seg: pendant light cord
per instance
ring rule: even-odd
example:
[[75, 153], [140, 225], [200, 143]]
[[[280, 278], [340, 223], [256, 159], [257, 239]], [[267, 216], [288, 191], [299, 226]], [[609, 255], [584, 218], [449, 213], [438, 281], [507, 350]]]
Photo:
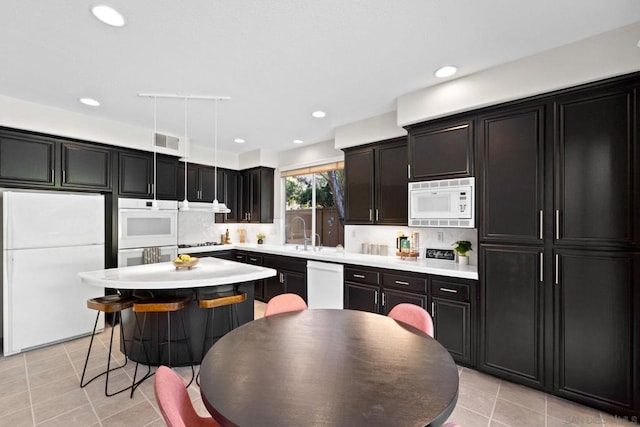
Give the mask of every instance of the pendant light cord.
[[215, 98], [214, 105], [214, 199], [216, 202], [218, 201], [217, 196], [217, 156], [218, 134], [218, 106], [219, 100]]
[[187, 179], [188, 157], [188, 152], [187, 148], [188, 140], [188, 117], [187, 108], [188, 98], [185, 97], [184, 100], [185, 118], [184, 116], [185, 128], [185, 154], [184, 177], [184, 200], [186, 201], [188, 200], [187, 189]]
[[153, 158], [154, 166], [153, 189], [153, 199], [156, 203], [157, 190], [156, 192], [157, 184], [157, 152], [156, 145], [157, 123], [157, 97], [154, 96], [154, 121], [153, 125], [154, 131], [152, 136]]

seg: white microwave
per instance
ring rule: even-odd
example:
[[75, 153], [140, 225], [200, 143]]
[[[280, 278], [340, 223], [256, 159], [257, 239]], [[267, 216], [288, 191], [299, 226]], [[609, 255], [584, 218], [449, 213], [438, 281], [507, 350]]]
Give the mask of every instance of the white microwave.
[[118, 249], [142, 248], [160, 246], [177, 246], [178, 236], [177, 201], [157, 201], [157, 208], [152, 206], [151, 200], [119, 198], [118, 203]]
[[409, 214], [408, 225], [419, 227], [441, 227], [474, 228], [475, 224], [474, 218], [475, 204], [475, 177], [441, 180], [408, 183], [408, 210]]

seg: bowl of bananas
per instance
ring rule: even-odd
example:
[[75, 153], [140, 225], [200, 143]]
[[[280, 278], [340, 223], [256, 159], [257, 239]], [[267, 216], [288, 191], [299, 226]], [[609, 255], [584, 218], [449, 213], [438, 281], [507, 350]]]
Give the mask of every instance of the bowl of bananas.
[[199, 259], [186, 254], [181, 254], [172, 261], [174, 265], [177, 270], [184, 269], [191, 269], [198, 263]]

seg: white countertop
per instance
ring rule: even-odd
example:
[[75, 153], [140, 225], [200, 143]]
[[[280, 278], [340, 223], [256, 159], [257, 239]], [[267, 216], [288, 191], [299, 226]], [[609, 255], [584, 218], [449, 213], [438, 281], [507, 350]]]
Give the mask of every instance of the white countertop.
[[478, 272], [477, 265], [461, 265], [453, 261], [425, 259], [411, 260], [403, 260], [398, 257], [373, 255], [348, 252], [338, 252], [333, 248], [323, 248], [319, 251], [306, 250], [295, 250], [295, 245], [243, 244], [232, 244], [209, 246], [203, 246], [178, 249], [179, 253], [197, 254], [204, 252], [210, 252], [235, 249], [240, 250], [295, 257], [328, 262], [366, 266], [438, 275], [478, 280]]
[[81, 283], [101, 287], [106, 287], [118, 289], [166, 289], [191, 288], [222, 285], [252, 281], [275, 276], [276, 270], [269, 268], [214, 258], [200, 258], [197, 265], [190, 270], [184, 269], [177, 270], [171, 262], [108, 269], [78, 273]]

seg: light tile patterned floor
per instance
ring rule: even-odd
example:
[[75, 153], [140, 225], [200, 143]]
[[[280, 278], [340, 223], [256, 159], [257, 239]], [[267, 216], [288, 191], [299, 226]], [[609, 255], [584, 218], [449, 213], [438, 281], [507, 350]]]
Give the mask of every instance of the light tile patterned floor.
[[[126, 392], [110, 398], [104, 397], [104, 379], [96, 380], [83, 390], [78, 386], [89, 341], [87, 337], [6, 358], [0, 358], [0, 426], [14, 427], [23, 426], [165, 426], [154, 398], [152, 381], [146, 381], [137, 389], [132, 400]], [[464, 427], [488, 426], [495, 427], [525, 427], [529, 426], [550, 427], [575, 425], [584, 426], [607, 426], [624, 425], [622, 421], [593, 409], [575, 404], [528, 388], [503, 381], [467, 368], [459, 368], [460, 378], [459, 400], [451, 418]], [[98, 372], [103, 368], [108, 348], [109, 332], [98, 335], [99, 351], [94, 351], [90, 363], [93, 372]], [[134, 368], [130, 362], [124, 369], [115, 371], [110, 380], [110, 387], [124, 387], [130, 383]], [[196, 409], [202, 415], [208, 415], [202, 403], [198, 386], [194, 383], [188, 390]], [[262, 317], [265, 304], [256, 302], [256, 318]], [[178, 372], [186, 379], [190, 376], [190, 368], [179, 368]], [[114, 360], [122, 362], [124, 357], [119, 353]]]

